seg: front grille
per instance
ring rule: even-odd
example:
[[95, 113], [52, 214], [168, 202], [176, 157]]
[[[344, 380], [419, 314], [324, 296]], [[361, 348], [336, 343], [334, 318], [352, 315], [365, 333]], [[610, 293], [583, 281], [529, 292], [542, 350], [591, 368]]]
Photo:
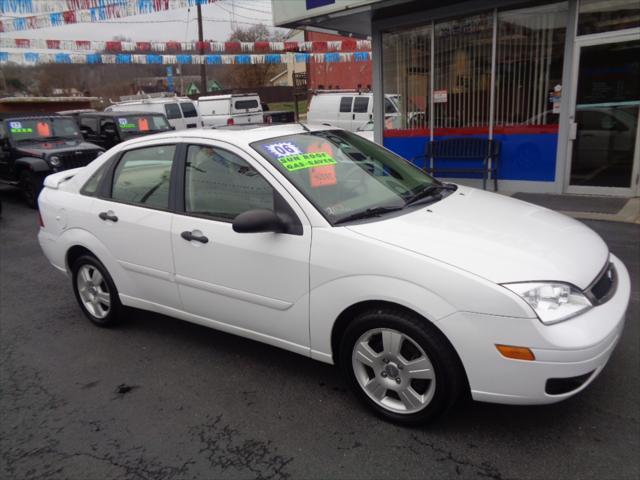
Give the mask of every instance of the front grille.
[[617, 286], [617, 273], [613, 264], [609, 263], [587, 289], [585, 293], [594, 305], [602, 304], [609, 300], [615, 293]]
[[64, 169], [69, 169], [81, 167], [85, 166], [95, 159], [100, 153], [96, 151], [76, 151], [74, 152], [66, 152], [59, 155], [61, 161]]

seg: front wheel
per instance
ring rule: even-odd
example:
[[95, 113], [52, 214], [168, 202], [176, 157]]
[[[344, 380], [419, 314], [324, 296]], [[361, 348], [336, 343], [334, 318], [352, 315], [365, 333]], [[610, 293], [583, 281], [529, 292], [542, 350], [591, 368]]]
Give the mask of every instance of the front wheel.
[[404, 424], [418, 424], [427, 422], [445, 413], [458, 400], [464, 384], [464, 374], [458, 358], [446, 339], [438, 330], [422, 318], [412, 313], [390, 308], [381, 308], [362, 313], [348, 327], [342, 339], [339, 358], [342, 371], [360, 399], [385, 419]]
[[114, 282], [103, 264], [92, 255], [83, 255], [76, 260], [72, 266], [73, 278], [73, 287], [76, 298], [84, 314], [94, 324], [103, 327], [108, 327], [117, 323], [123, 315], [123, 311]]
[[20, 174], [19, 185], [26, 203], [31, 208], [37, 208], [37, 198], [42, 188], [43, 182], [41, 177], [28, 170], [25, 170]]

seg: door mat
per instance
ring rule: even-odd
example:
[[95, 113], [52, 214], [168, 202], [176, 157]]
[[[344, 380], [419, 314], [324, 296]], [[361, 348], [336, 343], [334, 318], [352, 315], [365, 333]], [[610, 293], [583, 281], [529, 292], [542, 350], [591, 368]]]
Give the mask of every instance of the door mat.
[[581, 212], [611, 214], [616, 214], [624, 207], [628, 200], [628, 198], [595, 196], [567, 195], [537, 194], [531, 193], [516, 193], [512, 197], [558, 211]]

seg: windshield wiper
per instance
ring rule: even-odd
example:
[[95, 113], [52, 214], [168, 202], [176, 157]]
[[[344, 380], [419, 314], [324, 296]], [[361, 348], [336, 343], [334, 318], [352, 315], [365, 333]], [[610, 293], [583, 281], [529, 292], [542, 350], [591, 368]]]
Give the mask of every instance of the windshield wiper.
[[436, 200], [442, 199], [440, 192], [444, 191], [453, 191], [457, 190], [457, 186], [452, 184], [444, 184], [434, 184], [426, 186], [410, 197], [405, 201], [405, 207], [412, 205], [423, 199], [430, 198]]
[[334, 226], [335, 225], [358, 219], [363, 219], [367, 218], [378, 217], [386, 213], [401, 210], [405, 207], [374, 207], [372, 208], [368, 208], [365, 210], [353, 213], [334, 222]]
[[75, 141], [75, 138], [62, 136], [53, 135], [53, 136], [42, 137], [38, 138], [43, 141], [60, 140], [69, 140], [74, 139]]

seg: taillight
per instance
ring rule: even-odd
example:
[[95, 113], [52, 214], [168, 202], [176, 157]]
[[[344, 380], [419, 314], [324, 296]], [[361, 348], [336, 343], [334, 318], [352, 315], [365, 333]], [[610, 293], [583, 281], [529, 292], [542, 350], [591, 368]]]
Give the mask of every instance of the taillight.
[[42, 216], [39, 210], [38, 211], [38, 223], [40, 228], [44, 228], [45, 227], [44, 224], [42, 217]]
[[229, 118], [227, 121], [227, 125], [229, 126], [234, 125], [234, 121], [233, 118]]

